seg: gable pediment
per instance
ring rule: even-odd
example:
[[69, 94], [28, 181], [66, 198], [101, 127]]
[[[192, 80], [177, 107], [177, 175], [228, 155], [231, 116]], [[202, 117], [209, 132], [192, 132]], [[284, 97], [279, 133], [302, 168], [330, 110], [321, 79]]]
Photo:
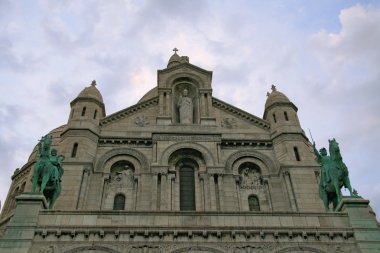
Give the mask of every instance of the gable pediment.
[[[139, 103], [114, 113], [104, 118], [100, 121], [100, 126], [106, 126], [120, 121], [124, 119], [129, 118], [133, 115], [135, 115], [144, 111], [151, 108], [157, 107], [159, 101], [158, 97], [155, 97], [148, 100]], [[145, 124], [143, 116], [135, 118], [135, 124], [138, 125]]]
[[[231, 115], [235, 119], [241, 120], [251, 125], [253, 125], [266, 131], [270, 129], [270, 125], [267, 121], [262, 119], [243, 110], [233, 106], [225, 102], [214, 97], [212, 99], [212, 104], [215, 109], [219, 109], [220, 110], [227, 115]], [[225, 124], [227, 124], [226, 128], [234, 127], [232, 126], [228, 126], [228, 124], [235, 124], [232, 122], [225, 121]], [[223, 127], [223, 123], [222, 121], [222, 125]]]

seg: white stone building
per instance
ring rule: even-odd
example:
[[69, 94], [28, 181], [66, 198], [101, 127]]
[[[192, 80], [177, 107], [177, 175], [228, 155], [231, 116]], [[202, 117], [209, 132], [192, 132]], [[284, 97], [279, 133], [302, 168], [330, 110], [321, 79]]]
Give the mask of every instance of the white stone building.
[[24, 193], [31, 191], [33, 166], [38, 158], [37, 148], [33, 151], [26, 164], [13, 174], [11, 187], [0, 218], [1, 239], [0, 252], [112, 252], [117, 253], [188, 252], [192, 253], [261, 252], [380, 252], [380, 230], [374, 214], [368, 205], [368, 201], [361, 198], [348, 198], [341, 202], [337, 212], [326, 213], [319, 195], [320, 166], [316, 163], [312, 146], [301, 127], [297, 114], [297, 107], [282, 93], [273, 88], [266, 101], [263, 119], [226, 103], [212, 96], [212, 72], [191, 64], [188, 57], [180, 56], [175, 52], [165, 69], [158, 70], [156, 87], [144, 95], [137, 104], [107, 116], [102, 97], [94, 82], [83, 90], [72, 102], [67, 124], [54, 129], [49, 133], [53, 138], [52, 146], [66, 157], [63, 164], [62, 191], [53, 210], [48, 210], [43, 197]]

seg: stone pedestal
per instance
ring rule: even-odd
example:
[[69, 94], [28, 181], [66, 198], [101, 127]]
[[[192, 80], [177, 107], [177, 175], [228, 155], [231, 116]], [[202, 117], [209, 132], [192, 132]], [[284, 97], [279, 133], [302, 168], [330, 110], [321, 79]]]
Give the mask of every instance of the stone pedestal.
[[337, 211], [345, 212], [348, 213], [351, 226], [354, 232], [354, 235], [357, 242], [358, 248], [364, 253], [376, 253], [380, 252], [380, 233], [377, 221], [375, 215], [369, 205], [369, 201], [364, 199], [360, 197], [344, 197], [337, 207]]
[[47, 203], [45, 198], [42, 194], [38, 194], [26, 193], [16, 197], [16, 207], [15, 212], [9, 223], [6, 228], [4, 236], [0, 241], [0, 252], [5, 253], [27, 253], [32, 244], [33, 239], [36, 226], [37, 226], [39, 211], [47, 208]]

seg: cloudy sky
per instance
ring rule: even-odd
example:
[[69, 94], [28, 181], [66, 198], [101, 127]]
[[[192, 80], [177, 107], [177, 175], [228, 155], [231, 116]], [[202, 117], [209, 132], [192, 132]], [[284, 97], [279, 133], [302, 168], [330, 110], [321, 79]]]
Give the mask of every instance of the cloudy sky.
[[23, 165], [40, 137], [56, 127], [66, 123], [70, 108], [69, 104], [91, 80], [96, 79], [106, 105], [107, 115], [135, 104], [147, 91], [156, 85], [156, 70], [165, 68], [174, 47], [179, 49], [179, 54], [189, 56], [191, 63], [213, 72], [213, 96], [235, 105], [262, 118], [267, 91], [273, 83], [298, 106], [300, 121], [305, 132], [311, 130], [318, 147], [327, 146], [329, 138], [335, 137], [340, 144], [344, 160], [349, 169], [352, 186], [364, 197], [369, 199], [380, 219], [380, 171], [377, 151], [380, 141], [380, 1], [325, 0], [313, 1], [292, 0], [284, 1], [255, 1], [147, 0], [81, 1], [59, 0], [23, 1], [0, 0], [0, 200], [4, 203], [14, 169]]

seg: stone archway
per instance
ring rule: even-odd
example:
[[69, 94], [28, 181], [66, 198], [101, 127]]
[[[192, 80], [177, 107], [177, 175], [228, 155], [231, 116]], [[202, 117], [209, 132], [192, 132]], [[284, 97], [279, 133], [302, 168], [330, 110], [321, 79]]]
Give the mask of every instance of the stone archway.
[[177, 249], [173, 251], [170, 251], [170, 253], [226, 253], [222, 251], [221, 250], [208, 247], [196, 246], [188, 246], [190, 247], [186, 247], [179, 249]]
[[75, 248], [68, 250], [62, 252], [66, 253], [120, 253], [122, 252], [103, 246], [83, 246]]
[[136, 150], [128, 148], [117, 148], [119, 149], [114, 149], [106, 153], [100, 158], [96, 164], [95, 169], [96, 167], [96, 171], [101, 171], [105, 164], [111, 159], [116, 156], [125, 155], [129, 155], [137, 159], [141, 165], [143, 171], [148, 171], [149, 167], [148, 159], [146, 158], [144, 154]]
[[278, 170], [279, 168], [279, 164], [274, 161], [267, 156], [259, 152], [255, 151], [237, 151], [231, 155], [227, 158], [225, 168], [226, 166], [226, 171], [231, 172], [233, 172], [233, 168], [236, 161], [240, 160], [240, 159], [248, 157], [253, 159], [252, 161], [256, 160], [261, 162], [261, 163], [265, 165], [266, 168], [268, 168], [268, 172], [274, 172]]
[[170, 146], [164, 150], [161, 156], [160, 163], [160, 165], [168, 166], [169, 158], [175, 151], [182, 149], [193, 149], [200, 152], [206, 164], [206, 166], [211, 166], [215, 165], [215, 158], [211, 152], [205, 147], [204, 146], [197, 143], [185, 142], [181, 142], [183, 143], [178, 143]]
[[277, 251], [274, 252], [276, 253], [326, 253], [325, 251], [318, 249], [310, 247], [304, 246], [294, 246], [292, 247], [284, 248]]

